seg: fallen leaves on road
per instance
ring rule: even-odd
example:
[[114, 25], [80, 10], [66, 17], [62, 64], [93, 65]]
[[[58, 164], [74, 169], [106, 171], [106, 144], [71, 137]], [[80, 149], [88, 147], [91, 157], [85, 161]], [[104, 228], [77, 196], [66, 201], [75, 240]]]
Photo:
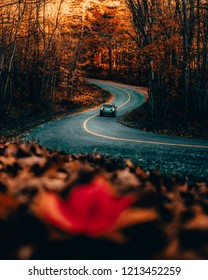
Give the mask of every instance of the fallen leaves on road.
[[113, 226], [120, 216], [133, 202], [136, 198], [125, 196], [119, 196], [114, 194], [113, 188], [105, 178], [100, 175], [93, 178], [93, 180], [86, 184], [76, 185], [69, 193], [66, 198], [62, 198], [57, 193], [45, 191], [40, 194], [37, 198], [35, 208], [36, 210], [45, 220], [62, 229], [75, 234], [85, 234], [91, 236], [98, 236]]
[[50, 151], [34, 143], [26, 144], [8, 144], [0, 145], [0, 254], [0, 259], [145, 259], [208, 259], [208, 229], [207, 225], [208, 217], [208, 186], [205, 182], [191, 184], [175, 178], [164, 177], [158, 172], [146, 172], [137, 166], [128, 159], [124, 160], [114, 157], [105, 157], [99, 154], [77, 155], [69, 155], [59, 152]]

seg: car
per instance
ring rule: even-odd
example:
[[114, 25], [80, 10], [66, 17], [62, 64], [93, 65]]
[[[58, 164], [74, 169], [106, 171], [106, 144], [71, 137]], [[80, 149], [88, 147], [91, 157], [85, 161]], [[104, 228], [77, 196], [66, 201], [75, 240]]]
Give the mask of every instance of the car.
[[114, 117], [116, 117], [116, 110], [117, 108], [114, 103], [109, 103], [111, 104], [103, 104], [101, 108], [100, 109], [100, 116], [108, 115]]

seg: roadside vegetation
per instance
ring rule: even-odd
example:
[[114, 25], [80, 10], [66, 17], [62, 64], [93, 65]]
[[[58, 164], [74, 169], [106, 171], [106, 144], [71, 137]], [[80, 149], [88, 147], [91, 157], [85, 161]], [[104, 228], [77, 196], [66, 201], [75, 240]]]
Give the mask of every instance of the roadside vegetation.
[[117, 121], [124, 125], [142, 130], [154, 132], [161, 134], [165, 134], [170, 135], [191, 138], [195, 138], [208, 139], [208, 120], [200, 121], [200, 122], [196, 119], [193, 120], [179, 121], [173, 116], [172, 120], [166, 123], [158, 121], [152, 121], [151, 114], [148, 102], [147, 100], [143, 105], [127, 113]]
[[85, 110], [97, 107], [102, 103], [108, 102], [112, 99], [112, 95], [107, 90], [101, 89], [93, 85], [82, 82], [76, 89], [75, 87], [76, 94], [70, 95], [70, 99], [67, 93], [67, 89], [58, 92], [54, 94], [54, 98], [49, 102], [42, 102], [38, 104], [34, 104], [26, 102], [23, 103], [21, 102], [11, 107], [9, 111], [5, 114], [0, 123], [0, 143], [21, 141], [21, 139], [24, 133], [38, 125], [52, 120], [58, 118], [75, 113], [81, 112]]
[[[208, 32], [207, 28], [208, 14], [207, 0], [141, 1], [130, 0], [110, 1], [83, 0], [78, 3], [74, 0], [52, 0], [20, 1], [2, 0], [0, 6], [0, 123], [1, 129], [7, 123], [7, 119], [11, 114], [15, 117], [16, 112], [23, 108], [30, 111], [30, 107], [39, 108], [45, 107], [42, 112], [46, 110], [56, 98], [57, 92], [63, 93], [63, 87], [68, 100], [75, 100], [79, 102], [82, 81], [85, 76], [110, 80], [148, 87], [149, 91], [149, 100], [145, 114], [150, 114], [145, 123], [150, 121], [152, 129], [160, 124], [163, 131], [175, 131], [175, 126], [181, 127], [184, 133], [204, 137], [203, 129], [208, 118]], [[135, 126], [142, 122], [135, 114]], [[190, 126], [194, 132], [190, 132]]]
[[[207, 1], [200, 0], [176, 1], [142, 1], [126, 0], [123, 7], [116, 11], [121, 15], [117, 18], [113, 10], [107, 13], [96, 14], [96, 18], [93, 31], [97, 34], [97, 29], [99, 25], [101, 35], [97, 39], [94, 49], [95, 53], [93, 57], [90, 70], [94, 77], [105, 77], [126, 83], [137, 84], [148, 87], [148, 103], [142, 108], [128, 114], [125, 118], [127, 123], [139, 128], [170, 134], [207, 138], [208, 100], [208, 46], [207, 13], [208, 5]], [[111, 38], [108, 44], [103, 43], [102, 38]], [[122, 15], [124, 9], [128, 14], [128, 18]], [[109, 23], [103, 23], [106, 18], [109, 18]]]
[[0, 6], [0, 114], [0, 138], [4, 141], [8, 140], [43, 122], [48, 121], [54, 118], [80, 111], [97, 106], [110, 98], [110, 94], [91, 85], [87, 85], [83, 78], [84, 74], [83, 68], [85, 58], [81, 57], [81, 44], [84, 26], [82, 17], [84, 11], [84, 7], [75, 5], [75, 1], [66, 1], [62, 0], [52, 1], [48, 0], [28, 1], [18, 1], [2, 0]]
[[[127, 114], [122, 121], [131, 126], [143, 129], [186, 136], [207, 137], [208, 101], [208, 0], [79, 0], [1, 0], [0, 7], [0, 230], [0, 259], [106, 259], [160, 259], [208, 259], [208, 253], [208, 191], [206, 166], [199, 162], [200, 172], [192, 176], [190, 168], [188, 176], [183, 174], [184, 169], [180, 167], [179, 173], [183, 178], [175, 173], [168, 177], [151, 169], [156, 169], [154, 160], [150, 159], [142, 164], [148, 166], [147, 172], [129, 159], [125, 159], [114, 156], [104, 156], [98, 153], [86, 154], [66, 154], [62, 151], [47, 150], [36, 143], [22, 143], [21, 137], [23, 133], [40, 124], [56, 118], [95, 107], [104, 102], [111, 100], [111, 94], [85, 82], [87, 77], [117, 81], [149, 89], [147, 101], [142, 107]], [[67, 216], [68, 229], [63, 222]], [[156, 158], [157, 153], [151, 155]]]

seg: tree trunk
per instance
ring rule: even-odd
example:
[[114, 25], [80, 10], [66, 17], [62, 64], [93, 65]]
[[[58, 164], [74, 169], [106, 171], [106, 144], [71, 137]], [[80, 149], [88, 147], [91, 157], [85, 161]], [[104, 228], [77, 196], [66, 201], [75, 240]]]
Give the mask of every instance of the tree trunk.
[[189, 54], [188, 35], [188, 13], [187, 0], [182, 0], [183, 6], [183, 33], [182, 31], [183, 37], [183, 44], [184, 56], [183, 60], [184, 68], [184, 86], [185, 102], [184, 107], [186, 115], [188, 112], [188, 102], [189, 84], [189, 75], [190, 71], [189, 66]]

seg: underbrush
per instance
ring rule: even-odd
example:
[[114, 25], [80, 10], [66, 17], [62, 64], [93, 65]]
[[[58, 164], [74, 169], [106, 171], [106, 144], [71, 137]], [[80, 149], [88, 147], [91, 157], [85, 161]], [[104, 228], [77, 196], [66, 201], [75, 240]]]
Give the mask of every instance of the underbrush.
[[96, 107], [105, 102], [111, 99], [111, 94], [107, 91], [99, 88], [93, 85], [85, 84], [81, 84], [75, 88], [73, 94], [69, 94], [67, 90], [63, 88], [55, 94], [54, 99], [50, 101], [46, 101], [38, 104], [32, 104], [27, 102], [17, 103], [12, 106], [9, 111], [4, 114], [0, 121], [0, 144], [8, 141], [14, 141], [18, 139], [20, 135], [36, 126], [48, 121], [64, 116], [68, 115], [88, 109]]
[[197, 138], [208, 139], [208, 121], [206, 120], [201, 121], [196, 119], [192, 120], [182, 121], [182, 118], [178, 119], [170, 120], [171, 119], [163, 120], [152, 120], [149, 108], [148, 102], [145, 102], [143, 105], [125, 114], [119, 121], [120, 123], [128, 126], [146, 131], [156, 132], [156, 133], [172, 135], [193, 138]]

